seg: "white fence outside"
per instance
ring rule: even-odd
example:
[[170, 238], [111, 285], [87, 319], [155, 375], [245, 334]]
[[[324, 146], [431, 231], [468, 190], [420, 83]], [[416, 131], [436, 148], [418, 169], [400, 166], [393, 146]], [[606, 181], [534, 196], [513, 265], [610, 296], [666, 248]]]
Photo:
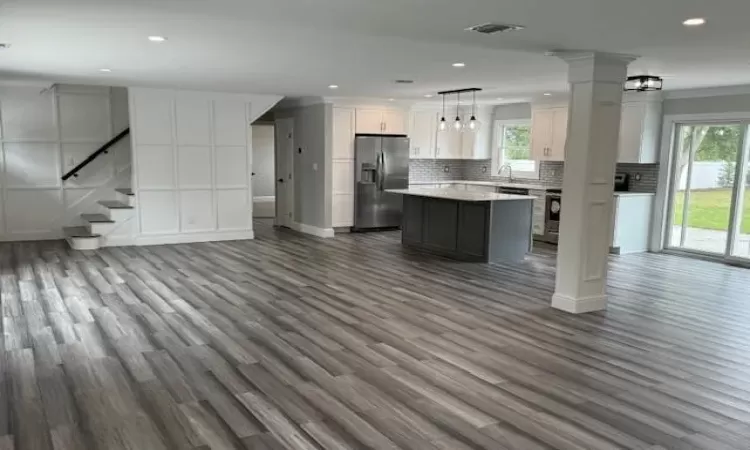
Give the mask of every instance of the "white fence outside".
[[[691, 189], [711, 189], [725, 187], [721, 186], [720, 179], [724, 167], [726, 163], [723, 161], [705, 161], [701, 162], [695, 162], [693, 165], [691, 185]], [[681, 177], [679, 190], [684, 190], [687, 185], [687, 167]]]

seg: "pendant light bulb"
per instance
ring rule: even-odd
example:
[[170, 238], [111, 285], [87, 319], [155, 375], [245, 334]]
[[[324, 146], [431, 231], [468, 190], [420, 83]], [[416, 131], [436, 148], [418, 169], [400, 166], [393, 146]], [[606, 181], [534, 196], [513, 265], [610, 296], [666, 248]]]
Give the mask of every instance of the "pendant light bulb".
[[481, 125], [479, 121], [477, 120], [475, 116], [472, 116], [468, 124], [468, 128], [472, 131], [478, 131]]
[[472, 115], [469, 121], [468, 126], [468, 130], [475, 132], [479, 130], [481, 123], [477, 120], [476, 115], [476, 90], [472, 94], [473, 96]]
[[456, 131], [461, 131], [464, 127], [464, 126], [461, 120], [460, 113], [460, 91], [457, 95], [456, 114], [456, 118], [453, 126]]

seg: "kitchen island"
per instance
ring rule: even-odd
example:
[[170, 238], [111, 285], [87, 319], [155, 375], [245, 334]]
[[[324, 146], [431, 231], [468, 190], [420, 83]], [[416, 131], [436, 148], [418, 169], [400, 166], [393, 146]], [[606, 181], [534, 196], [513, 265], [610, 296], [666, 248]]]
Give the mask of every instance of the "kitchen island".
[[532, 237], [533, 196], [466, 191], [454, 189], [412, 188], [386, 191], [403, 195], [402, 245], [459, 260], [483, 262], [513, 262], [522, 260], [531, 249]]

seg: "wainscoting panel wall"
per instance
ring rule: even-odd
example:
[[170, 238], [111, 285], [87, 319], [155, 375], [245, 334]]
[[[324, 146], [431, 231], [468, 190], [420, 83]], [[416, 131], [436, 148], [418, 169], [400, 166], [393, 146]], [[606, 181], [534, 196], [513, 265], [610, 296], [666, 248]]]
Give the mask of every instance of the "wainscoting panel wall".
[[139, 229], [134, 244], [147, 244], [252, 238], [252, 190], [250, 174], [252, 170], [252, 131], [250, 124], [255, 118], [256, 110], [263, 113], [282, 97], [135, 88], [130, 90], [131, 118], [134, 143], [135, 189], [138, 202]]
[[2, 129], [0, 159], [0, 240], [33, 240], [62, 238], [62, 227], [81, 224], [80, 213], [97, 212], [97, 201], [111, 198], [115, 187], [129, 187], [130, 153], [129, 139], [125, 139], [80, 172], [78, 177], [62, 182], [61, 177], [115, 135], [129, 126], [127, 92], [126, 88], [111, 88], [104, 86], [50, 85], [7, 86], [0, 88], [0, 124]]

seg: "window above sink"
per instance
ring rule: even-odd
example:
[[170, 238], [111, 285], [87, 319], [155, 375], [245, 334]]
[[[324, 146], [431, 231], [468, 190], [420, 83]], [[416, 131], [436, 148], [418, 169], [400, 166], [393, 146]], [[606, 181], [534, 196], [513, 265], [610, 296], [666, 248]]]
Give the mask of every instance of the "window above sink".
[[532, 159], [531, 138], [531, 120], [499, 120], [494, 122], [494, 142], [492, 156], [492, 177], [508, 177], [512, 174], [513, 178], [532, 179], [539, 179], [539, 172], [540, 162]]

